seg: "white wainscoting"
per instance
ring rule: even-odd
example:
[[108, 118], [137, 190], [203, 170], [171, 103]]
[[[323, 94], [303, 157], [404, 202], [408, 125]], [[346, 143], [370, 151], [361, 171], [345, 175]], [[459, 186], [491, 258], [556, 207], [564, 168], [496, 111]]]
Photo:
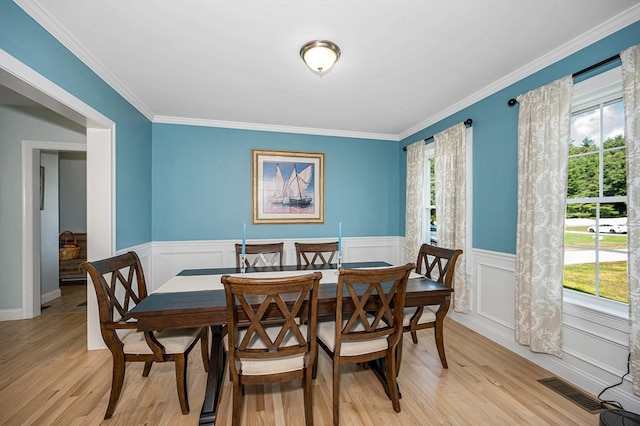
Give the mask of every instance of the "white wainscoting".
[[[235, 267], [235, 250], [234, 245], [238, 240], [219, 240], [211, 241], [153, 242], [153, 256], [150, 269], [145, 265], [145, 271], [152, 271], [147, 276], [147, 284], [150, 291], [155, 290], [176, 274], [185, 269], [206, 268]], [[362, 238], [343, 238], [343, 262], [353, 262], [377, 260], [396, 265], [400, 263], [400, 248], [405, 238], [395, 237], [364, 237]], [[284, 255], [283, 264], [288, 265], [296, 265], [296, 257], [295, 242], [327, 242], [333, 240], [324, 238], [319, 239], [273, 240], [251, 240], [251, 243], [273, 243], [284, 242]]]
[[[465, 314], [450, 311], [449, 317], [456, 321], [537, 364], [596, 396], [606, 387], [620, 382], [620, 378], [627, 372], [628, 340], [628, 319], [619, 313], [591, 308], [582, 304], [576, 298], [565, 298], [563, 305], [563, 358], [531, 352], [526, 346], [518, 344], [514, 338], [514, 313], [515, 259], [514, 255], [474, 249], [472, 253], [472, 276], [467, 277], [470, 291], [470, 311]], [[630, 377], [626, 376], [623, 384], [604, 393], [601, 398], [620, 402], [626, 410], [638, 413], [640, 409], [640, 399], [633, 394]]]

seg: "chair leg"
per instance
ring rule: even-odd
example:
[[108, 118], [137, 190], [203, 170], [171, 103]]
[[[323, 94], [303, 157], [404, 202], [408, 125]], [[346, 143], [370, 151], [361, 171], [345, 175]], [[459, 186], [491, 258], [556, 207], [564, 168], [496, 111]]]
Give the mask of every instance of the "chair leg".
[[178, 396], [182, 412], [185, 415], [189, 413], [189, 408], [186, 377], [187, 377], [187, 360], [185, 354], [177, 354], [175, 360], [175, 365], [176, 381]]
[[438, 352], [441, 362], [443, 368], [448, 368], [448, 365], [446, 359], [444, 344], [443, 333], [444, 333], [443, 326], [443, 321], [436, 321], [434, 330], [435, 340]]
[[318, 352], [319, 354], [319, 348], [318, 346], [318, 350], [316, 350], [313, 362], [312, 373], [312, 378], [314, 381], [317, 377], [317, 370], [319, 358]]
[[201, 343], [201, 353], [205, 372], [209, 372], [209, 331], [208, 327], [204, 327], [200, 337]]
[[144, 365], [144, 367], [142, 375], [143, 377], [147, 377], [149, 374], [152, 367], [153, 363], [152, 361], [146, 361]]
[[418, 343], [417, 332], [415, 330], [411, 330], [411, 334], [413, 343], [416, 344]]
[[397, 369], [396, 364], [396, 350], [387, 352], [385, 363], [387, 371], [386, 372], [388, 382], [388, 386], [389, 396], [392, 402], [393, 407], [395, 412], [401, 412], [400, 407], [399, 396], [396, 377], [396, 373]]
[[303, 384], [304, 394], [305, 414], [305, 418], [306, 426], [313, 426], [313, 398], [312, 385], [313, 387], [312, 370], [308, 366], [305, 370], [304, 376], [302, 380]]
[[233, 390], [232, 413], [232, 426], [238, 426], [240, 423], [240, 406], [242, 395], [242, 391], [243, 385], [234, 382], [232, 386]]
[[338, 359], [337, 355], [334, 356], [333, 369], [333, 426], [339, 426], [339, 403], [340, 397], [339, 393], [340, 385], [340, 373], [339, 369], [340, 365], [337, 361]]
[[123, 353], [112, 353], [113, 362], [112, 377], [112, 383], [108, 407], [105, 414], [104, 419], [110, 419], [113, 414], [123, 387], [126, 365]]
[[401, 334], [398, 344], [396, 348], [396, 369], [395, 367], [396, 373], [396, 378], [399, 374], [399, 372], [402, 359], [402, 353], [403, 343], [404, 333]]

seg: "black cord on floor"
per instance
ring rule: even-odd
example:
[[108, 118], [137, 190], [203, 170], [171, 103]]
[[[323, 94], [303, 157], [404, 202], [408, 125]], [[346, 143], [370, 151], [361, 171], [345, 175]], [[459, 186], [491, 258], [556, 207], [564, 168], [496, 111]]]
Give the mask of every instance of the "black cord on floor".
[[614, 407], [623, 410], [622, 404], [616, 401], [605, 400], [601, 399], [601, 395], [606, 391], [610, 389], [620, 385], [624, 382], [624, 378], [630, 373], [630, 358], [631, 354], [629, 352], [627, 363], [627, 372], [621, 377], [620, 382], [605, 388], [599, 393], [597, 397], [600, 401], [603, 408], [607, 408]]

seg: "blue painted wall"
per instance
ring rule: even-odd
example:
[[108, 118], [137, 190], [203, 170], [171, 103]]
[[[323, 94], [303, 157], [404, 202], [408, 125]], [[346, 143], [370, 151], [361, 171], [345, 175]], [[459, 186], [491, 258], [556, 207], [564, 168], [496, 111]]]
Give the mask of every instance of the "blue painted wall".
[[0, 0], [0, 48], [107, 117], [116, 123], [116, 248], [123, 248], [151, 241], [151, 122], [139, 112], [61, 44], [10, 0]]
[[[227, 129], [167, 124], [153, 124], [153, 194], [153, 241], [241, 239], [242, 224], [247, 223], [247, 239], [337, 237], [338, 223], [342, 222], [344, 237], [365, 236], [400, 236], [398, 211], [400, 186], [398, 173], [400, 158], [397, 143], [388, 141]], [[272, 225], [268, 224], [252, 225], [252, 149], [325, 153], [325, 224]]]
[[[248, 223], [248, 238], [281, 238], [330, 237], [335, 235], [338, 222], [343, 221], [343, 236], [391, 236], [404, 234], [406, 155], [400, 148], [470, 118], [474, 121], [473, 224], [473, 247], [507, 253], [515, 253], [517, 207], [517, 108], [509, 108], [506, 103], [508, 99], [584, 68], [640, 42], [640, 22], [636, 23], [403, 140], [400, 144], [385, 141], [237, 130], [151, 123], [10, 0], [0, 0], [0, 48], [116, 122], [116, 225], [117, 249], [152, 241], [237, 239], [242, 222]], [[325, 153], [325, 223], [317, 225], [251, 225], [251, 152], [252, 148]]]
[[[631, 46], [640, 43], [640, 21], [629, 26], [522, 80], [405, 139], [400, 143], [403, 147], [416, 141], [430, 136], [469, 118], [473, 119], [473, 247], [499, 252], [514, 254], [516, 245], [517, 210], [517, 133], [518, 107], [508, 107], [507, 100], [588, 67], [614, 55]], [[406, 191], [406, 154], [401, 160], [401, 193]], [[404, 207], [406, 199], [403, 194], [400, 203], [400, 211], [401, 229], [404, 229]]]

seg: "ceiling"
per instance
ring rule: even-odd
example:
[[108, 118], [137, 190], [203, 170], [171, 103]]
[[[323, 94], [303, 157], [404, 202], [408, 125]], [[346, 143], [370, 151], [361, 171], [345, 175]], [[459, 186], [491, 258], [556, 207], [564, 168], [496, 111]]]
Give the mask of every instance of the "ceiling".
[[[639, 0], [484, 0], [366, 1], [172, 0], [158, 1], [14, 0], [20, 6], [149, 119], [158, 122], [384, 139], [397, 141], [640, 19]], [[331, 72], [321, 77], [309, 71], [299, 57], [300, 46], [313, 39], [328, 39], [339, 45], [343, 54]]]

